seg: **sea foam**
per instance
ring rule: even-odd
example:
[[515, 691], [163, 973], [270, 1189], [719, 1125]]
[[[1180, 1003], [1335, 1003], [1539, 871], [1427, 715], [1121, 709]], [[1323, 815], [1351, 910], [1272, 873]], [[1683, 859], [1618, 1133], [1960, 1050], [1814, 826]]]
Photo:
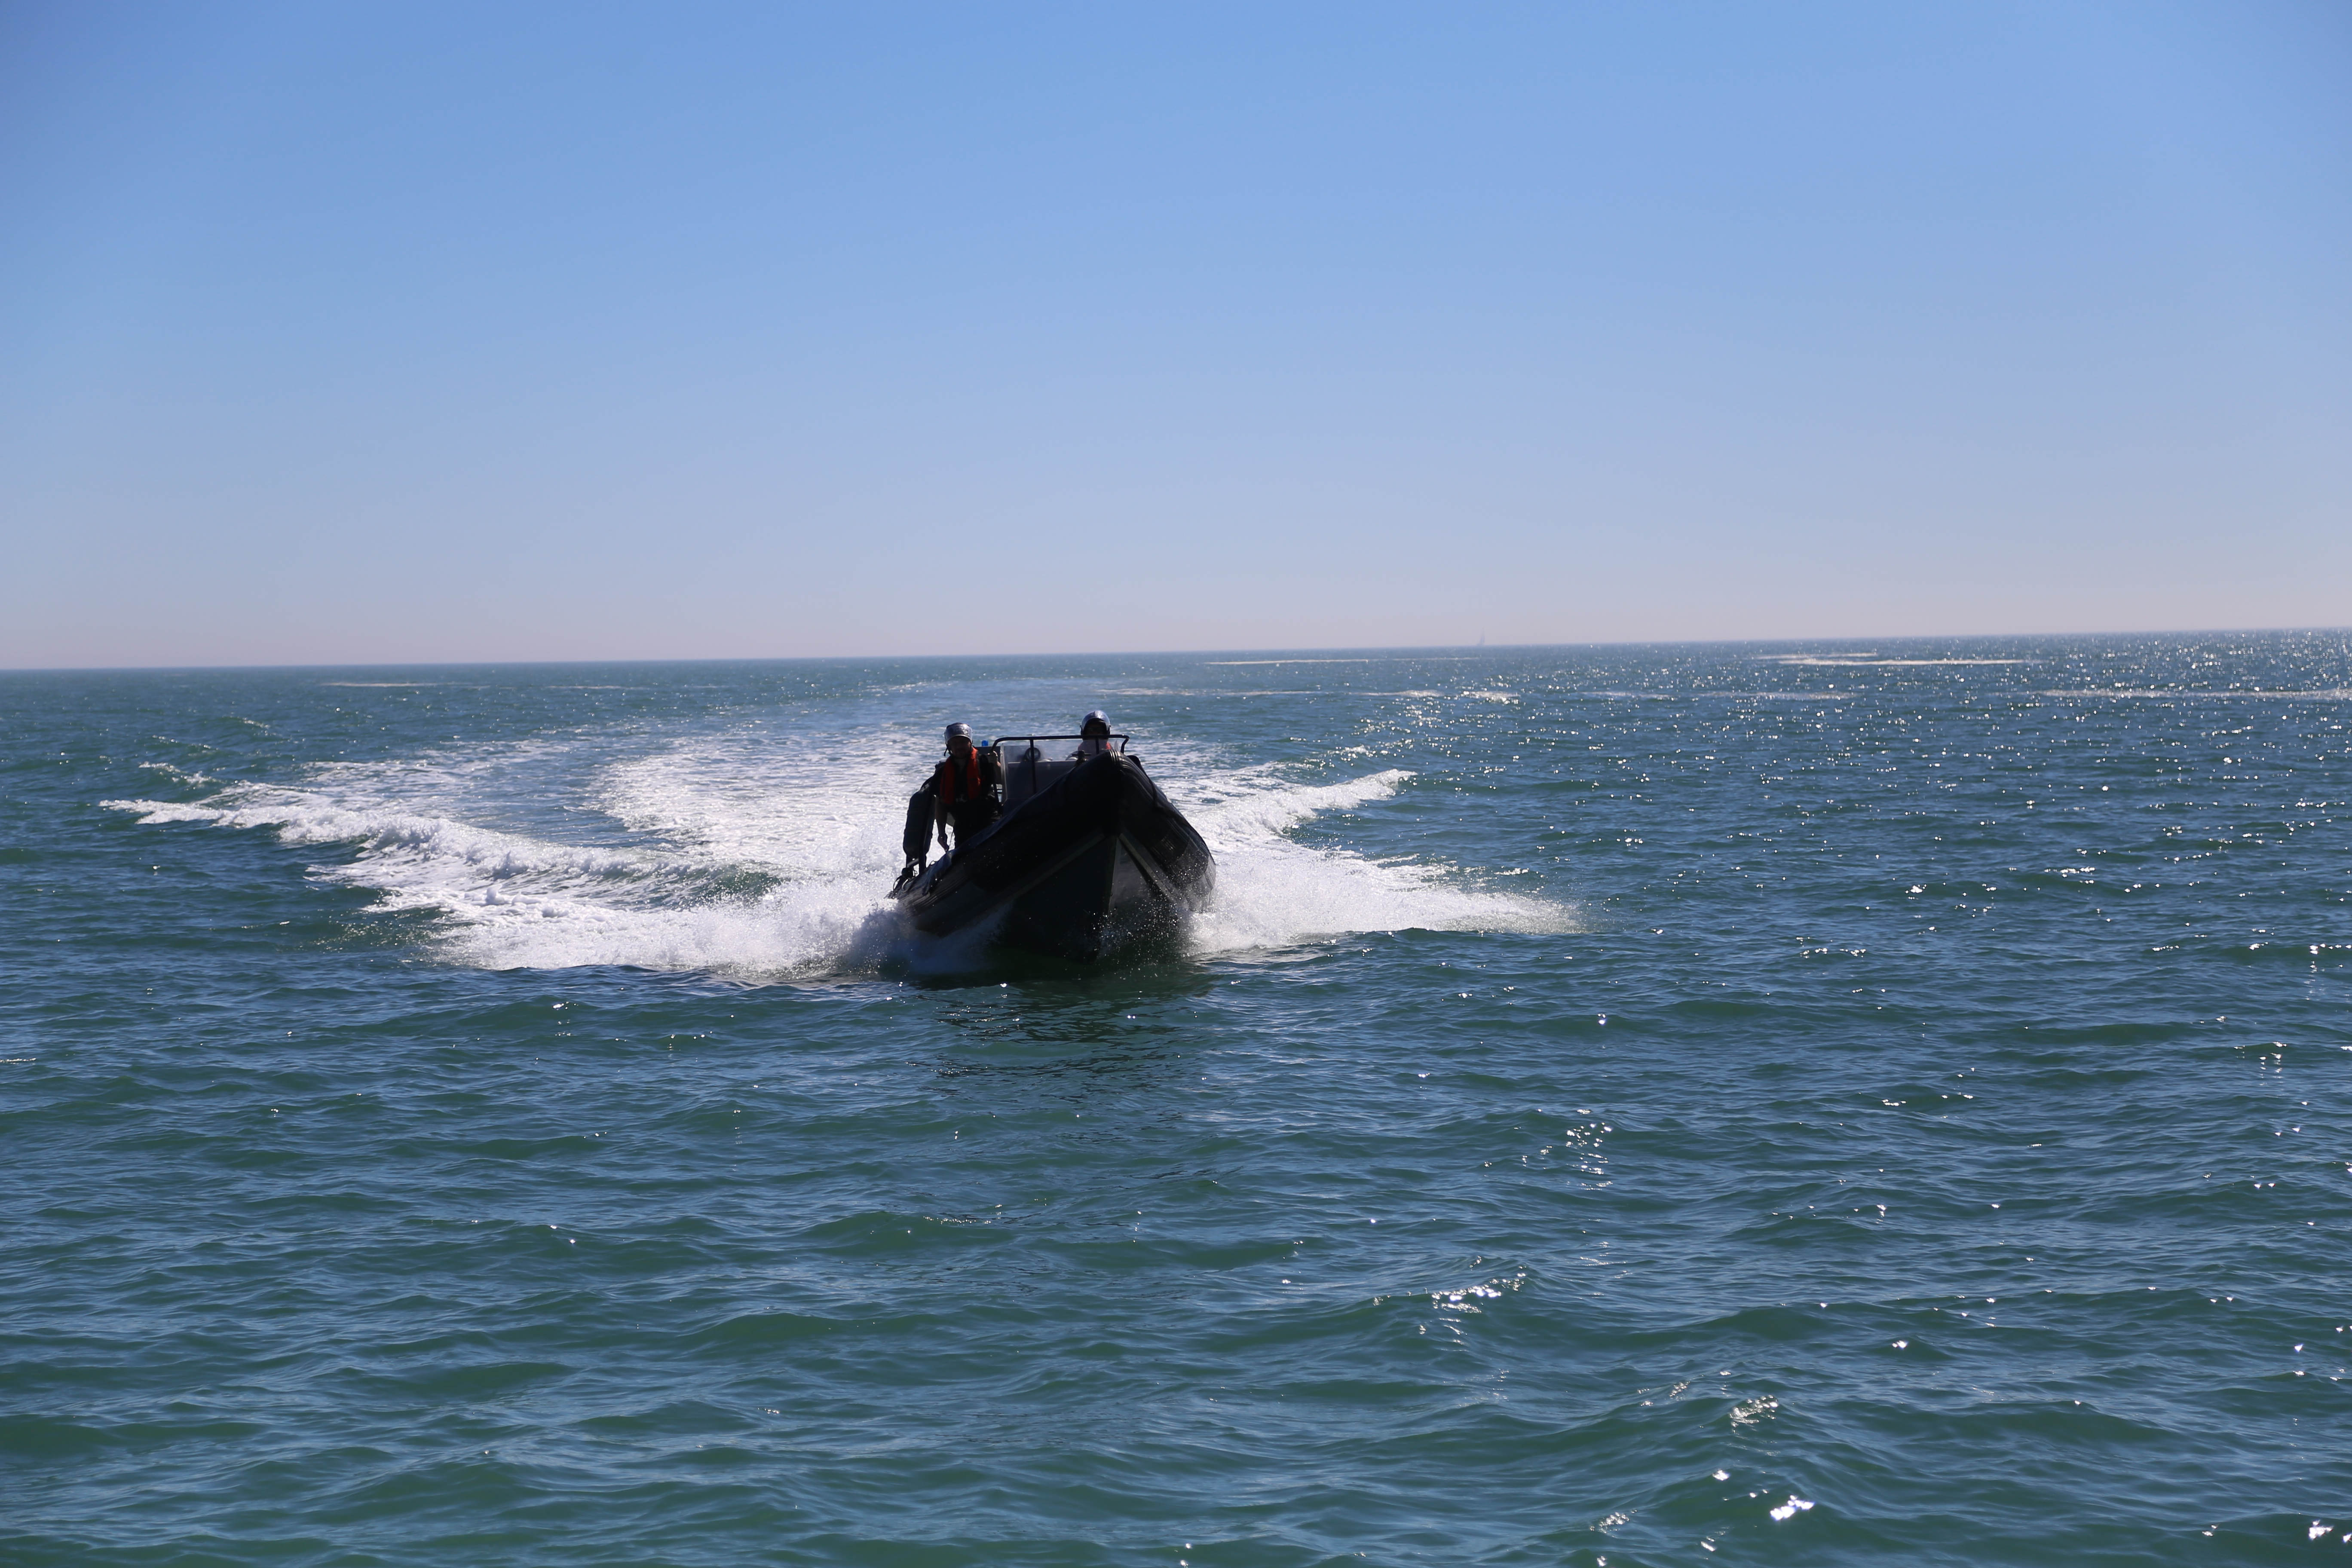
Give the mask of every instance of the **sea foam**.
[[[884, 895], [900, 859], [898, 838], [907, 792], [920, 773], [893, 746], [836, 736], [798, 745], [751, 732], [692, 737], [629, 757], [543, 742], [533, 758], [462, 752], [377, 764], [331, 764], [294, 785], [233, 784], [194, 803], [126, 798], [101, 803], [154, 824], [192, 823], [275, 833], [287, 846], [345, 847], [310, 868], [319, 880], [374, 889], [380, 909], [438, 910], [442, 955], [452, 962], [494, 969], [623, 965], [772, 980], [968, 968], [978, 961], [985, 933], [947, 942], [916, 938]], [[1392, 797], [1413, 775], [1395, 769], [1335, 783], [1306, 783], [1275, 766], [1217, 769], [1205, 758], [1166, 744], [1154, 750], [1171, 795], [1193, 820], [1219, 860], [1218, 895], [1189, 928], [1189, 945], [1203, 956], [1287, 948], [1354, 932], [1410, 929], [1571, 930], [1571, 911], [1542, 900], [1470, 888], [1448, 867], [1371, 860], [1342, 847], [1299, 844], [1292, 833], [1303, 824]], [[501, 826], [561, 783], [595, 833], [557, 835]]]

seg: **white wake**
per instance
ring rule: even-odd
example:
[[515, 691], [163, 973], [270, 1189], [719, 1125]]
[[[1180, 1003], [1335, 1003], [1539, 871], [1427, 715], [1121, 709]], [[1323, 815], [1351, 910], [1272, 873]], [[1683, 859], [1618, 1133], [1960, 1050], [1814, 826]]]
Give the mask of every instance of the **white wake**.
[[[800, 741], [751, 731], [678, 742], [639, 755], [616, 757], [543, 742], [527, 757], [510, 750], [318, 768], [299, 786], [232, 784], [197, 802], [103, 801], [150, 824], [193, 823], [274, 833], [285, 845], [346, 848], [310, 868], [320, 880], [375, 890], [378, 909], [437, 910], [449, 960], [492, 969], [622, 965], [772, 979], [869, 973], [897, 963], [919, 969], [969, 967], [974, 944], [939, 944], [912, 937], [884, 894], [898, 867], [904, 803], [924, 763], [901, 742], [845, 737]], [[1217, 855], [1218, 897], [1192, 925], [1190, 942], [1203, 956], [1285, 948], [1352, 933], [1411, 929], [1555, 931], [1573, 928], [1571, 911], [1547, 900], [1469, 888], [1445, 868], [1373, 860], [1346, 849], [1297, 843], [1293, 831], [1319, 816], [1353, 811], [1392, 795], [1413, 776], [1394, 769], [1333, 784], [1301, 784], [1273, 766], [1220, 770], [1164, 745], [1154, 749], [1155, 772]]]

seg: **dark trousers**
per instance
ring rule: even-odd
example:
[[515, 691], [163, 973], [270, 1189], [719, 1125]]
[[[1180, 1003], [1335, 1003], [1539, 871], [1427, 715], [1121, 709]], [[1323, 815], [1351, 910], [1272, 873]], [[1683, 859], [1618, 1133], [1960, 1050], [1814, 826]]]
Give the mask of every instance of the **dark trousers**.
[[992, 800], [954, 802], [946, 807], [953, 830], [955, 846], [961, 848], [980, 836], [996, 820], [1000, 809]]

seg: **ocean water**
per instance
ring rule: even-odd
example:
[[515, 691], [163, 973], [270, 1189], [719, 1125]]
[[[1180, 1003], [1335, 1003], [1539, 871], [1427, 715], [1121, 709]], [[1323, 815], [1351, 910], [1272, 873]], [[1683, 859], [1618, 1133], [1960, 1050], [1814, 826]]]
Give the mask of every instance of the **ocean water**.
[[[0, 675], [0, 1559], [13, 1564], [1441, 1564], [2352, 1563], [2352, 651], [2338, 634], [1081, 658]], [[1103, 705], [1220, 856], [1221, 896], [1176, 956], [1093, 971], [909, 939], [885, 908], [901, 806], [950, 718], [992, 732], [1056, 727]]]

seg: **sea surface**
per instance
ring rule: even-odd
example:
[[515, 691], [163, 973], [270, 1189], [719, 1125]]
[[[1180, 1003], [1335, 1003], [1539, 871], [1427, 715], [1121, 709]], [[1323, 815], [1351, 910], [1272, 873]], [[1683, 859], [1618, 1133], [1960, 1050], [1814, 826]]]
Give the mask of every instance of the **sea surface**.
[[[2332, 633], [1360, 653], [0, 675], [0, 1561], [11, 1564], [1511, 1564], [2352, 1563], [2352, 646]], [[989, 733], [1065, 729], [1103, 706], [1219, 856], [1220, 898], [1174, 952], [1096, 970], [909, 938], [887, 906], [903, 804], [956, 718]]]

